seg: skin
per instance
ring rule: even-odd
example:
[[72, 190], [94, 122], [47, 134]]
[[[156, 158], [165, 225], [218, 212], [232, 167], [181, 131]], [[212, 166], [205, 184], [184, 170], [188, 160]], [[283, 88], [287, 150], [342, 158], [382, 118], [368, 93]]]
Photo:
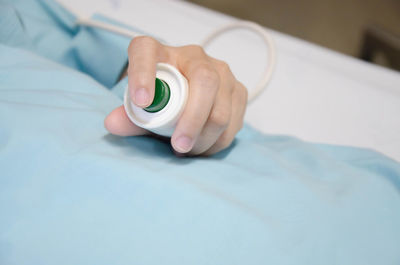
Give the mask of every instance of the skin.
[[[170, 140], [175, 153], [180, 156], [212, 155], [230, 146], [236, 134], [242, 127], [247, 101], [247, 90], [244, 85], [237, 81], [226, 63], [208, 56], [200, 46], [193, 45], [178, 47], [165, 46], [151, 37], [143, 36], [132, 39], [128, 49], [129, 63], [127, 72], [128, 76], [128, 85], [133, 103], [143, 108], [151, 105], [154, 95], [155, 83], [156, 63], [161, 62], [168, 63], [174, 66], [188, 79], [190, 91], [188, 101], [182, 115]], [[133, 136], [151, 134], [150, 132], [137, 126], [130, 121], [122, 105], [121, 106], [112, 111], [105, 119], [105, 127], [110, 133], [121, 136]]]

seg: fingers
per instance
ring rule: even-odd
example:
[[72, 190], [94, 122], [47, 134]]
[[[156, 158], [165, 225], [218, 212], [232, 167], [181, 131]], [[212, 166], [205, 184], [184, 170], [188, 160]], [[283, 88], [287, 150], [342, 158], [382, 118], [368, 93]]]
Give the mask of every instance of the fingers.
[[204, 152], [210, 148], [218, 139], [221, 135], [227, 128], [230, 123], [231, 118], [232, 114], [232, 92], [235, 86], [236, 80], [230, 70], [226, 63], [214, 60], [218, 65], [217, 70], [220, 76], [220, 84], [216, 98], [212, 107], [211, 112], [193, 148], [189, 153], [189, 155], [198, 155]]
[[248, 94], [247, 93], [247, 89], [240, 82], [236, 82], [234, 90], [232, 94], [232, 114], [229, 125], [226, 129], [214, 144], [205, 152], [201, 154], [208, 156], [216, 153], [230, 146], [236, 135], [243, 126], [244, 115], [246, 108]]
[[184, 112], [179, 120], [171, 139], [171, 144], [176, 151], [182, 153], [187, 153], [192, 149], [202, 129], [208, 118], [214, 102], [215, 96], [217, 94], [219, 86], [219, 78], [218, 74], [210, 62], [203, 60], [195, 60], [197, 61], [187, 62], [183, 65], [183, 74], [188, 78], [190, 90], [188, 100]]
[[152, 103], [154, 96], [154, 92], [156, 73], [156, 63], [162, 59], [164, 52], [161, 44], [152, 38], [143, 36], [134, 38], [131, 42], [128, 49], [129, 56], [128, 81], [129, 92], [133, 103], [140, 107], [147, 107]]
[[127, 115], [123, 106], [120, 106], [112, 111], [106, 118], [104, 121], [104, 125], [107, 130], [111, 133], [115, 135], [124, 136], [130, 136], [143, 135], [149, 133], [144, 129], [140, 127], [139, 127], [132, 123]]

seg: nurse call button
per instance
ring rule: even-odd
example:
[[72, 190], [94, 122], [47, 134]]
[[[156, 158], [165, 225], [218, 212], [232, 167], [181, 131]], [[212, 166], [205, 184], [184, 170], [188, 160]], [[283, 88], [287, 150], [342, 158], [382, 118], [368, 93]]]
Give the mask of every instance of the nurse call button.
[[153, 101], [151, 105], [143, 109], [146, 111], [152, 113], [160, 111], [168, 104], [170, 97], [170, 90], [169, 86], [165, 81], [158, 78], [156, 78], [155, 83], [155, 93]]

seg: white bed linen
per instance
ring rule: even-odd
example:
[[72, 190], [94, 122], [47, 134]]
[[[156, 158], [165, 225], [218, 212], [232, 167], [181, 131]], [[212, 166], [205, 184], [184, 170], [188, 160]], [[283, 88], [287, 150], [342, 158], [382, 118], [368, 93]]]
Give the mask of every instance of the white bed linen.
[[[272, 81], [265, 92], [249, 107], [246, 116], [247, 122], [265, 133], [292, 135], [308, 141], [372, 148], [383, 153], [400, 162], [400, 73], [355, 59], [278, 32], [272, 31], [278, 51], [278, 62]], [[85, 15], [99, 13], [141, 29], [165, 40], [170, 44], [179, 45], [199, 42], [216, 27], [226, 24], [236, 19], [183, 1], [147, 0], [57, 0]], [[209, 47], [208, 51], [212, 55], [228, 62], [236, 76], [250, 88], [255, 84], [262, 71], [267, 54], [264, 51], [263, 43], [252, 33], [237, 31], [223, 37]]]

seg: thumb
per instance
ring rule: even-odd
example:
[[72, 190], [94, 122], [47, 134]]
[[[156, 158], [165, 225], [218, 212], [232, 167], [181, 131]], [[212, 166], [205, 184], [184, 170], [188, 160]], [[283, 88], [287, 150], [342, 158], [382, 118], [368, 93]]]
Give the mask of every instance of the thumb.
[[125, 111], [124, 106], [120, 106], [112, 111], [109, 115], [105, 118], [104, 123], [105, 128], [112, 134], [122, 136], [133, 136], [144, 135], [149, 133], [148, 131], [142, 128], [137, 126], [133, 123], [131, 121], [127, 115]]

